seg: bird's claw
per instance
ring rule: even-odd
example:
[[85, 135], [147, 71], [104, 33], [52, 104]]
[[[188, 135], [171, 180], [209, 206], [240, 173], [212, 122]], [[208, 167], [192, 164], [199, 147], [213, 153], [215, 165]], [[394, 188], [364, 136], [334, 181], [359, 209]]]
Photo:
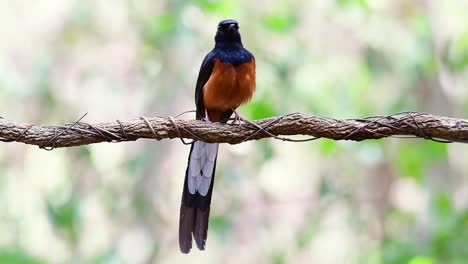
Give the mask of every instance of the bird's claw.
[[238, 123], [239, 127], [242, 127], [242, 121], [244, 120], [240, 115], [235, 109], [232, 109], [232, 110], [234, 114], [234, 119], [233, 124], [236, 124], [236, 122]]

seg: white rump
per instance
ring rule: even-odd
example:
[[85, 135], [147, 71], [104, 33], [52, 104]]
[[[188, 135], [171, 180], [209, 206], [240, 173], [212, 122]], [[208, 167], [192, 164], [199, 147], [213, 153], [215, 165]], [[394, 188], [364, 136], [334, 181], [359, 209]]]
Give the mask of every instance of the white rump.
[[207, 143], [199, 141], [193, 142], [193, 148], [192, 152], [190, 156], [188, 172], [188, 188], [190, 193], [194, 195], [197, 191], [204, 197], [208, 192], [211, 182], [213, 173], [214, 165], [216, 160], [218, 149], [219, 143]]

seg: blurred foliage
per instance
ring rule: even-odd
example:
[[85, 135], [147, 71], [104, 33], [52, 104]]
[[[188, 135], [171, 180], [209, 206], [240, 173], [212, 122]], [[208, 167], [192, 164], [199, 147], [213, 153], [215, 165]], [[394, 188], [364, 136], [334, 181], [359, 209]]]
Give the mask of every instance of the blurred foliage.
[[336, 0], [339, 5], [344, 6], [356, 6], [362, 8], [367, 8], [368, 6], [368, 4], [366, 0]]
[[168, 12], [164, 12], [155, 16], [150, 17], [145, 29], [144, 34], [145, 42], [155, 45], [159, 43], [163, 40], [171, 36], [171, 35], [175, 29], [176, 25], [176, 17], [172, 14]]
[[293, 29], [294, 27], [297, 23], [297, 18], [294, 13], [293, 11], [289, 10], [290, 11], [285, 10], [281, 10], [279, 11], [273, 12], [270, 14], [266, 14], [263, 19], [264, 22], [263, 22], [266, 27], [271, 30], [279, 33], [288, 31]]
[[200, 6], [201, 10], [209, 13], [213, 13], [217, 14], [221, 16], [231, 16], [232, 14], [239, 6], [238, 2], [234, 0], [217, 1], [215, 0], [197, 0], [191, 2], [195, 3], [199, 8]]
[[464, 33], [464, 34], [453, 40], [453, 42], [449, 44], [447, 53], [445, 58], [445, 62], [450, 70], [454, 73], [459, 74], [465, 71], [468, 64], [468, 33]]
[[27, 252], [20, 250], [16, 250], [18, 251], [0, 251], [0, 264], [38, 264], [47, 263], [29, 256]]
[[422, 228], [428, 229], [427, 237], [421, 239], [420, 234], [421, 230], [416, 226], [404, 236], [407, 240], [403, 240], [397, 236], [387, 238], [384, 244], [384, 263], [464, 263], [468, 257], [467, 251], [465, 249], [468, 236], [468, 209], [458, 213], [454, 208], [452, 202], [452, 198], [443, 193], [436, 193], [431, 200], [431, 219], [427, 226]]
[[413, 143], [419, 147], [410, 146], [409, 144], [404, 144], [400, 145], [400, 149], [398, 157], [395, 159], [396, 161], [399, 172], [399, 175], [413, 178], [417, 181], [422, 181], [427, 173], [423, 170], [427, 169], [431, 169], [431, 165], [435, 164], [437, 161], [441, 161], [446, 160], [447, 156], [447, 145], [429, 141], [420, 143]]
[[54, 204], [53, 201], [47, 201], [47, 208], [48, 214], [55, 227], [62, 231], [66, 240], [69, 241], [70, 244], [75, 245], [78, 239], [78, 229], [79, 219], [78, 200], [72, 196], [68, 199], [58, 204]]
[[[268, 140], [220, 147], [207, 248], [203, 254], [179, 255], [177, 241], [178, 211], [188, 149], [175, 140], [162, 142], [144, 141], [116, 144], [100, 144], [47, 152], [20, 145], [8, 144], [0, 148], [0, 263], [185, 263], [189, 261], [212, 263], [404, 263], [412, 264], [465, 263], [468, 258], [468, 185], [466, 178], [468, 152], [464, 145], [398, 138], [354, 143], [323, 139], [299, 144]], [[212, 47], [217, 22], [228, 17], [239, 20], [244, 45], [255, 54], [257, 66], [257, 91], [251, 101], [239, 109], [246, 118], [257, 119], [293, 112], [308, 112], [316, 115], [341, 118], [381, 115], [403, 111], [422, 111], [464, 118], [468, 113], [468, 37], [467, 4], [458, 0], [426, 1], [383, 0], [265, 1], [204, 0], [188, 1], [137, 1], [43, 0], [35, 1], [0, 2], [0, 115], [23, 122], [52, 124], [72, 121], [87, 112], [89, 121], [120, 120], [145, 115], [174, 115], [193, 108], [193, 90], [201, 59]]]

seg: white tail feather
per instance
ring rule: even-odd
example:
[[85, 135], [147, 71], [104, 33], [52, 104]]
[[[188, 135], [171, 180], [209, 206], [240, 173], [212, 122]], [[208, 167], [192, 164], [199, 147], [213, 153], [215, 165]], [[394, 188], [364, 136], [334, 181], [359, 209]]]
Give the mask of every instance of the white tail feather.
[[195, 194], [196, 190], [196, 180], [197, 178], [190, 175], [190, 173], [189, 173], [188, 177], [187, 181], [188, 179], [188, 189], [191, 194]]
[[202, 196], [206, 195], [210, 187], [215, 163], [217, 155], [219, 143], [208, 143], [197, 141], [192, 144], [194, 144], [191, 155], [190, 156], [188, 174], [188, 188], [190, 193], [194, 194], [198, 191]]
[[202, 196], [206, 196], [208, 192], [209, 188], [211, 184], [211, 179], [212, 181], [211, 175], [208, 179], [208, 177], [199, 177], [202, 179], [198, 191]]
[[216, 143], [212, 144], [207, 144], [205, 148], [206, 154], [207, 159], [212, 162], [214, 162], [216, 160], [218, 149], [218, 144], [214, 144]]

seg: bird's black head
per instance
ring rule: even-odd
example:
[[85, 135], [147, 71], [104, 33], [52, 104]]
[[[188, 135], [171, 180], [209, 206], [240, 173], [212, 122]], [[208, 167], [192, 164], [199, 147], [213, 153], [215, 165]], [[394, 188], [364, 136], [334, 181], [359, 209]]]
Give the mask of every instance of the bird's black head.
[[232, 19], [229, 19], [219, 22], [217, 32], [215, 38], [216, 45], [221, 45], [238, 44], [242, 45], [241, 40], [240, 34], [238, 30], [239, 28], [237, 21]]

